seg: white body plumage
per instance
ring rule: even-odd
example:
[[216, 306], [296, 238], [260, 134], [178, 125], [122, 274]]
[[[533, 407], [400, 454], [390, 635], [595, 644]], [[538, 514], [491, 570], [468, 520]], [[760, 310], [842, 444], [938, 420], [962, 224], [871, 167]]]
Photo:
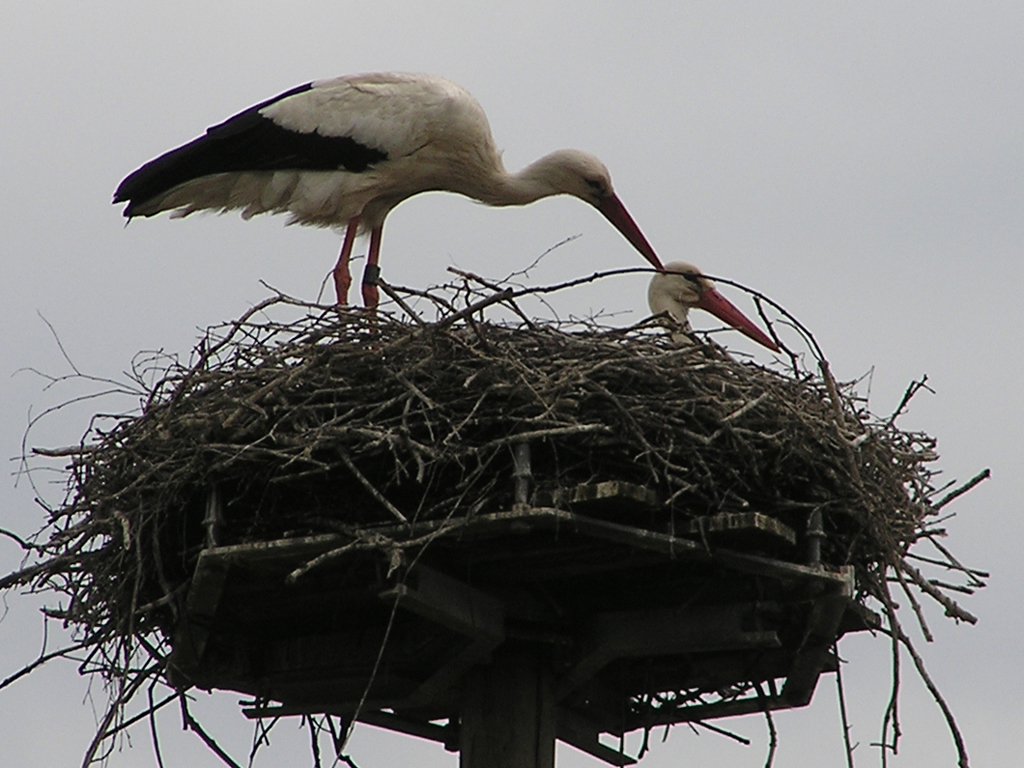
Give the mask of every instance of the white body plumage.
[[371, 306], [377, 301], [373, 284], [384, 217], [400, 202], [420, 192], [441, 190], [459, 193], [490, 205], [521, 205], [556, 194], [571, 194], [596, 207], [648, 261], [660, 269], [660, 260], [613, 191], [607, 168], [594, 156], [572, 149], [555, 151], [514, 174], [505, 170], [482, 108], [465, 89], [443, 78], [421, 74], [379, 73], [320, 80], [300, 86], [250, 108], [209, 129], [206, 134], [151, 161], [126, 178], [115, 193], [115, 202], [128, 202], [125, 216], [150, 216], [166, 210], [178, 218], [202, 210], [240, 210], [245, 218], [261, 213], [288, 213], [290, 222], [318, 226], [346, 226], [346, 238], [335, 274], [339, 302], [346, 300], [351, 239], [357, 231], [370, 231], [370, 280], [364, 279], [364, 297]]

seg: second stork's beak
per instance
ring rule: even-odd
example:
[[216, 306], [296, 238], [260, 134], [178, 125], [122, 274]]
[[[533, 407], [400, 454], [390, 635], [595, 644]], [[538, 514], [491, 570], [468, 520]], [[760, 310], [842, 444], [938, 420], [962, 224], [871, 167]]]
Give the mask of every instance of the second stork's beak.
[[705, 310], [758, 343], [776, 352], [781, 351], [778, 345], [739, 310], [713, 287], [709, 287], [701, 295], [700, 301], [696, 303], [695, 307]]

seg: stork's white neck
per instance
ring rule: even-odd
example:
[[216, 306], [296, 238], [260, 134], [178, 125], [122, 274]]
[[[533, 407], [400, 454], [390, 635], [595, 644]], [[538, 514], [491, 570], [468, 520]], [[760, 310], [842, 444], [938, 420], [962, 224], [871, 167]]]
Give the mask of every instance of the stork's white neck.
[[670, 290], [671, 286], [664, 281], [652, 281], [648, 293], [648, 301], [652, 314], [656, 315], [666, 313], [675, 321], [689, 330], [688, 314], [690, 307], [680, 301]]
[[568, 192], [554, 183], [554, 172], [548, 157], [544, 157], [527, 166], [518, 172], [512, 173], [503, 170], [491, 177], [485, 187], [479, 190], [474, 196], [483, 203], [494, 206], [502, 206], [525, 205], [543, 198]]
[[498, 206], [527, 204], [545, 197], [562, 194], [569, 194], [593, 205], [613, 195], [611, 181], [605, 166], [593, 155], [574, 149], [561, 149], [548, 154], [515, 173], [507, 173], [497, 156], [482, 173], [476, 173], [465, 181], [475, 185], [473, 197], [485, 203]]

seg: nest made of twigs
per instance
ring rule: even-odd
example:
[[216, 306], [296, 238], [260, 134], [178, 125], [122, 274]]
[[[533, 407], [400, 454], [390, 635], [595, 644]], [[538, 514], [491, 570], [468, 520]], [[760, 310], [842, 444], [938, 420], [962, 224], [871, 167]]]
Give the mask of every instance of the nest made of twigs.
[[[894, 574], [906, 589], [909, 581], [942, 603], [949, 616], [974, 619], [906, 561], [910, 546], [937, 533], [928, 524], [958, 490], [940, 500], [934, 481], [935, 439], [896, 427], [896, 414], [886, 419], [872, 415], [852, 385], [837, 386], [823, 360], [818, 371], [803, 370], [794, 354], [788, 367], [771, 368], [735, 359], [711, 343], [678, 344], [650, 320], [627, 329], [526, 321], [509, 290], [491, 292], [461, 311], [448, 299], [437, 299], [437, 320], [427, 323], [385, 285], [405, 312], [392, 315], [310, 305], [275, 296], [234, 322], [209, 330], [188, 366], [152, 356], [136, 380], [149, 382], [140, 413], [119, 418], [109, 430], [92, 429], [72, 455], [67, 501], [51, 512], [48, 540], [35, 547], [39, 563], [2, 580], [0, 587], [31, 584], [69, 597], [67, 606], [51, 613], [78, 627], [84, 645], [98, 649], [99, 669], [115, 676], [138, 650], [132, 638], [170, 637], [197, 558], [205, 544], [204, 505], [214, 487], [224, 505], [218, 543], [231, 544], [329, 532], [349, 533], [384, 521], [456, 518], [509, 509], [513, 505], [512, 445], [529, 439], [533, 450], [533, 478], [537, 492], [613, 478], [656, 490], [667, 515], [682, 519], [733, 511], [758, 511], [803, 532], [811, 512], [822, 512], [827, 536], [822, 562], [855, 566], [860, 600], [875, 597], [895, 622], [888, 582]], [[479, 311], [504, 301], [525, 321], [516, 324], [487, 322]], [[974, 587], [982, 583], [943, 549], [942, 567], [960, 571]], [[273, 319], [276, 310], [291, 310], [289, 319]]]
[[[564, 330], [552, 325], [511, 326], [482, 322], [415, 324], [392, 317], [331, 308], [284, 322], [250, 318], [210, 333], [197, 364], [171, 368], [154, 386], [142, 412], [95, 436], [73, 463], [71, 495], [59, 514], [74, 524], [75, 537], [103, 540], [80, 579], [69, 618], [93, 624], [92, 610], [119, 606], [116, 623], [172, 620], [168, 610], [137, 615], [138, 606], [163, 601], [184, 582], [203, 542], [202, 517], [206, 493], [216, 486], [226, 507], [221, 543], [267, 540], [393, 520], [399, 514], [411, 520], [470, 515], [512, 507], [510, 446], [527, 438], [534, 444], [534, 480], [539, 490], [607, 479], [626, 480], [655, 489], [669, 510], [694, 517], [730, 511], [758, 510], [802, 531], [812, 510], [822, 511], [828, 536], [823, 561], [868, 570], [902, 559], [930, 512], [934, 439], [872, 416], [850, 390], [838, 389], [816, 375], [786, 373], [733, 359], [710, 346], [678, 344], [651, 328]], [[125, 591], [113, 602], [107, 592], [121, 582]], [[144, 572], [141, 584], [134, 576], [140, 558]]]

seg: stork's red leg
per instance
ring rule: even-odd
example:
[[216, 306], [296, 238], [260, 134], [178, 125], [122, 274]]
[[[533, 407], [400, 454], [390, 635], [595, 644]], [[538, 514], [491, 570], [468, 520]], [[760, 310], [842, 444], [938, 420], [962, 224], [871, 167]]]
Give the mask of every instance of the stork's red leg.
[[333, 272], [338, 305], [346, 305], [349, 288], [352, 282], [349, 267], [349, 263], [359, 223], [358, 215], [349, 221], [339, 258]]
[[364, 271], [362, 283], [362, 295], [365, 306], [371, 310], [375, 310], [378, 304], [379, 298], [377, 282], [380, 272], [378, 264], [380, 245], [382, 234], [382, 224], [371, 229], [367, 263]]

